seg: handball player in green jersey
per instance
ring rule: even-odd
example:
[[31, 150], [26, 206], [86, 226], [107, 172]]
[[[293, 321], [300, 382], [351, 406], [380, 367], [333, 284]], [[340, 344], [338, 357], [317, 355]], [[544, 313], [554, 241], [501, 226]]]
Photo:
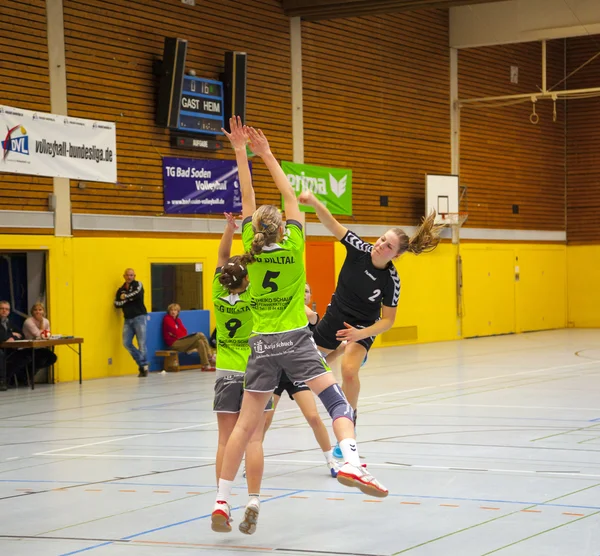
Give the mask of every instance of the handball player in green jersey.
[[306, 280], [304, 261], [304, 236], [300, 222], [301, 214], [295, 194], [283, 171], [271, 151], [268, 141], [261, 131], [242, 126], [240, 119], [233, 117], [230, 121], [230, 133], [225, 132], [234, 147], [239, 168], [247, 164], [246, 137], [250, 142], [250, 149], [263, 160], [284, 200], [286, 221], [284, 225], [281, 213], [276, 206], [264, 205], [256, 209], [251, 181], [240, 179], [243, 212], [242, 239], [247, 253], [241, 257], [247, 264], [253, 321], [253, 334], [250, 338], [251, 353], [245, 375], [244, 394], [240, 416], [226, 446], [212, 520], [213, 530], [227, 531], [231, 530], [229, 501], [234, 480], [249, 441], [261, 421], [265, 406], [279, 382], [281, 370], [285, 369], [291, 380], [305, 382], [320, 399], [332, 418], [334, 432], [344, 455], [344, 463], [338, 471], [337, 480], [344, 485], [358, 488], [366, 494], [385, 498], [389, 491], [371, 475], [360, 461], [354, 434], [353, 411], [312, 338], [304, 308], [304, 292]]
[[[217, 484], [220, 477], [225, 447], [238, 419], [242, 403], [244, 375], [250, 353], [248, 341], [252, 331], [252, 317], [250, 309], [250, 299], [248, 275], [246, 267], [239, 256], [230, 257], [231, 247], [234, 233], [237, 228], [234, 216], [226, 213], [227, 223], [219, 246], [217, 267], [212, 286], [212, 297], [216, 322], [218, 344], [216, 366], [215, 396], [213, 408], [217, 415], [218, 431], [218, 448], [216, 458]], [[249, 497], [243, 521], [239, 525], [240, 532], [252, 534], [256, 528], [260, 504], [260, 489], [264, 466], [264, 457], [262, 445], [263, 436], [258, 429], [251, 437], [246, 449], [246, 473]], [[247, 176], [243, 179], [250, 179], [248, 166], [246, 165]], [[262, 415], [263, 427], [265, 420], [265, 411]], [[268, 402], [267, 410], [273, 406]]]

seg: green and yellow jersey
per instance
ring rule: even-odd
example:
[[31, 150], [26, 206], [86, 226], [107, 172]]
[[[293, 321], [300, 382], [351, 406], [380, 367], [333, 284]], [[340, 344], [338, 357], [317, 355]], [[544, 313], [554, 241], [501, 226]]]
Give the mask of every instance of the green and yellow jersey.
[[231, 294], [228, 289], [220, 284], [219, 279], [221, 272], [220, 267], [214, 277], [212, 287], [212, 296], [214, 307], [217, 335], [217, 355], [216, 366], [218, 370], [245, 372], [247, 364], [251, 351], [248, 340], [252, 332], [253, 325], [250, 304], [250, 293], [248, 289], [240, 294]]
[[[265, 246], [262, 253], [255, 256], [256, 261], [248, 265], [248, 273], [250, 282], [251, 308], [254, 321], [253, 332], [259, 334], [279, 333], [306, 327], [308, 323], [304, 308], [304, 294], [306, 279], [303, 257], [304, 251], [304, 240], [301, 223], [290, 219], [286, 224], [284, 237], [282, 242]], [[250, 216], [243, 221], [242, 238], [245, 251], [250, 251], [254, 235]]]

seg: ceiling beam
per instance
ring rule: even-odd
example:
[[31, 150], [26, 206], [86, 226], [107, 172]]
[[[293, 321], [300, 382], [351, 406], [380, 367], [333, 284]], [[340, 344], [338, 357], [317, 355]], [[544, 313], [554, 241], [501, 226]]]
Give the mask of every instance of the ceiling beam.
[[291, 17], [301, 17], [306, 20], [317, 20], [382, 14], [386, 13], [399, 12], [428, 8], [448, 8], [454, 6], [501, 1], [503, 0], [281, 0], [285, 14]]

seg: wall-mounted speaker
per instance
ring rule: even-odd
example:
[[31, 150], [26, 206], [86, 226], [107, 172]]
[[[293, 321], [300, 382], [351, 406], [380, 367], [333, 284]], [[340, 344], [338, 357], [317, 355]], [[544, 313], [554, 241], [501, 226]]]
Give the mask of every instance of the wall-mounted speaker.
[[243, 123], [246, 123], [246, 90], [247, 68], [247, 54], [243, 52], [226, 51], [224, 58], [224, 72], [222, 76], [224, 95], [224, 109], [225, 129], [229, 132], [229, 119], [233, 114], [241, 117]]
[[164, 43], [163, 58], [159, 73], [160, 78], [155, 123], [160, 126], [175, 129], [178, 125], [181, 96], [185, 71], [187, 47], [187, 40], [176, 38], [165, 38]]

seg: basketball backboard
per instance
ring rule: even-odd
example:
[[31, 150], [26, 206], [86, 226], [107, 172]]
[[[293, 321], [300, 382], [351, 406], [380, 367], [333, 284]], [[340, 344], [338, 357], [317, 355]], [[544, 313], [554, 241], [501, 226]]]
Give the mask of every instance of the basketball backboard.
[[437, 212], [436, 222], [443, 222], [443, 215], [459, 212], [459, 177], [456, 175], [440, 175], [426, 174], [426, 182], [425, 215], [429, 215], [433, 209]]

